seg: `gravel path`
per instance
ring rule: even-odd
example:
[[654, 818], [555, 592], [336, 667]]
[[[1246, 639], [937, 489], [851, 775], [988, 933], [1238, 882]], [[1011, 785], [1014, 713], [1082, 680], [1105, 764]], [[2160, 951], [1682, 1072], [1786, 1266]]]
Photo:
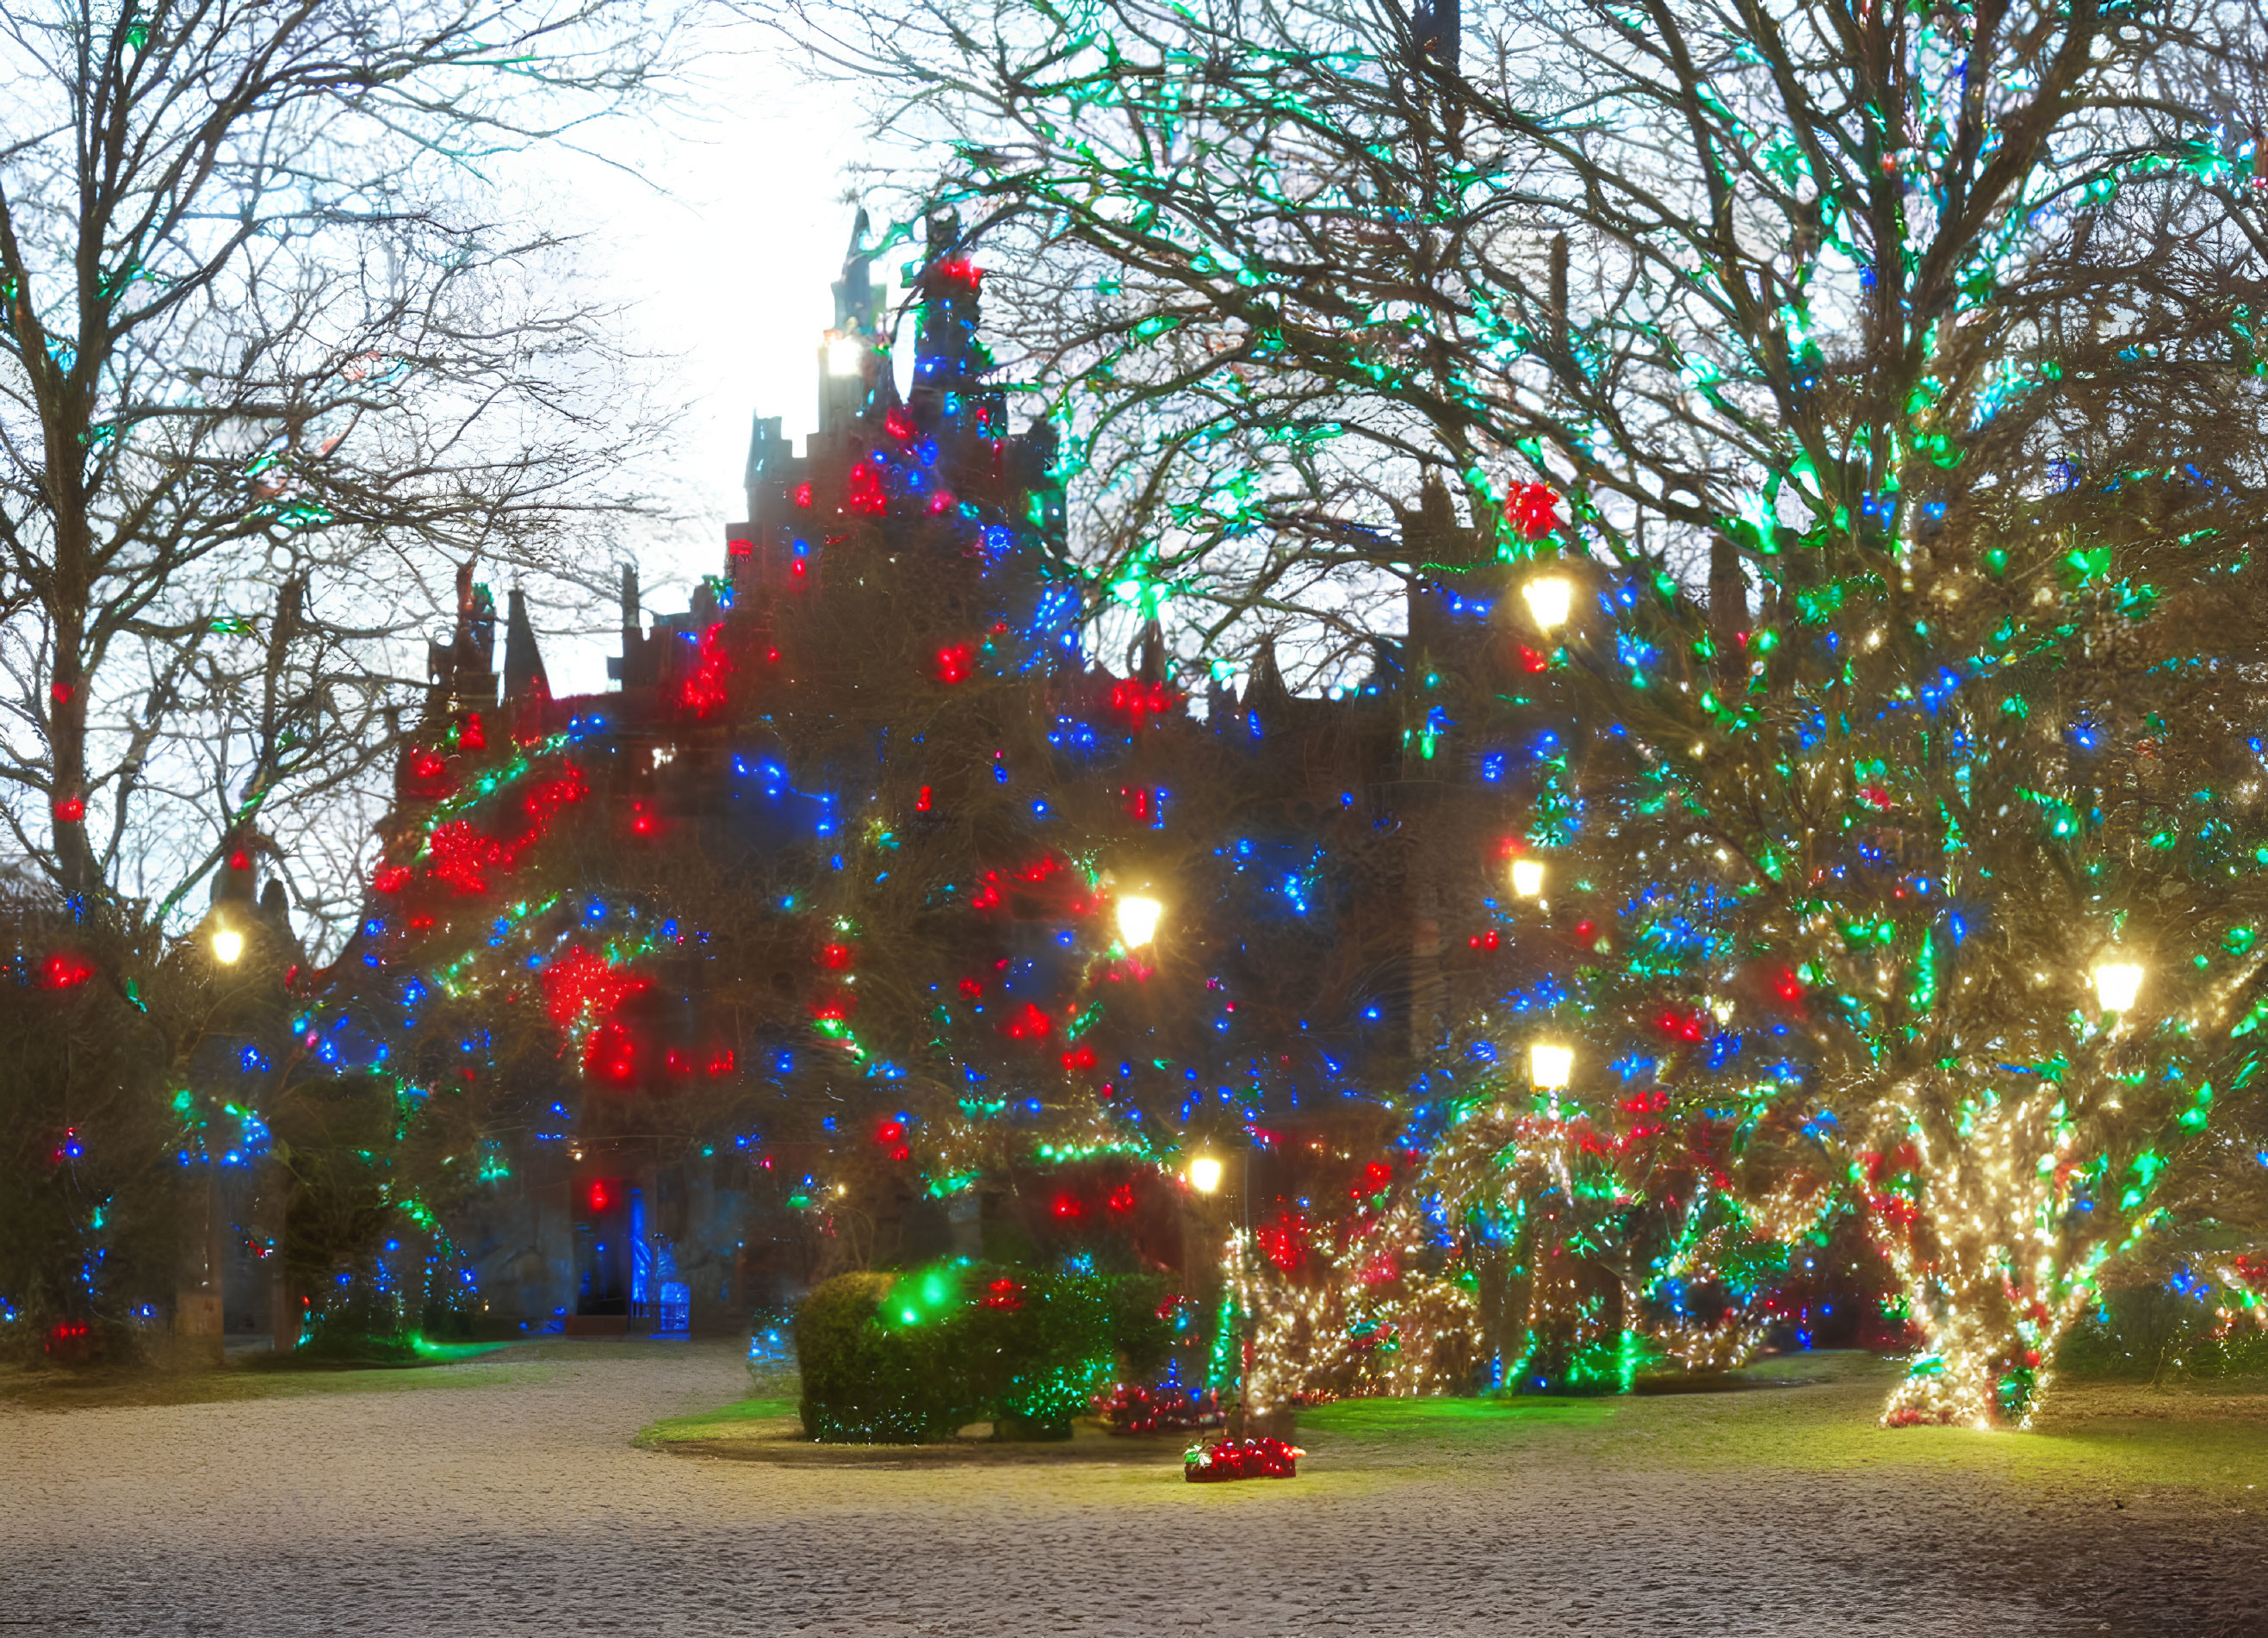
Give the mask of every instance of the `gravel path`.
[[[627, 1442], [646, 1421], [730, 1399], [746, 1383], [726, 1347], [557, 1344], [489, 1361], [213, 1403], [48, 1411], [0, 1405], [0, 1629], [69, 1634], [2268, 1634], [2268, 1520], [2188, 1491], [2111, 1497], [2085, 1483], [2019, 1486], [1984, 1464], [1850, 1465], [1809, 1472], [1691, 1461], [1728, 1401], [1637, 1401], [1614, 1413], [1612, 1448], [1559, 1430], [1415, 1444], [1318, 1433], [1299, 1480], [1196, 1488], [1152, 1456], [1116, 1465], [815, 1468], [649, 1453]], [[1772, 1414], [1862, 1415], [1874, 1387], [1841, 1384], [1735, 1398], [1750, 1440]], [[1649, 1438], [1685, 1454], [1649, 1462]]]

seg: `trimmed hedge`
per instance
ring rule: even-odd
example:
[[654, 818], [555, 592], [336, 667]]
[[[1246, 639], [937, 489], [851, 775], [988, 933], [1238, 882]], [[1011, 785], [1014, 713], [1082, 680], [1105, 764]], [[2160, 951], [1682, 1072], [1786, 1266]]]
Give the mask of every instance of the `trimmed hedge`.
[[2215, 1379], [2268, 1375], [2268, 1333], [2246, 1317], [2225, 1334], [2218, 1316], [2207, 1303], [2160, 1286], [2113, 1289], [2063, 1336], [2053, 1361], [2058, 1374], [2081, 1378], [2146, 1380]]
[[1168, 1287], [1161, 1276], [1055, 1275], [961, 1261], [902, 1273], [864, 1273], [841, 1275], [822, 1283], [798, 1307], [793, 1328], [803, 1389], [799, 1409], [806, 1437], [827, 1442], [913, 1443], [943, 1440], [970, 1422], [990, 1420], [1000, 1438], [1068, 1438], [1071, 1421], [1120, 1369], [1151, 1369], [1164, 1356], [1171, 1329], [1157, 1311]]

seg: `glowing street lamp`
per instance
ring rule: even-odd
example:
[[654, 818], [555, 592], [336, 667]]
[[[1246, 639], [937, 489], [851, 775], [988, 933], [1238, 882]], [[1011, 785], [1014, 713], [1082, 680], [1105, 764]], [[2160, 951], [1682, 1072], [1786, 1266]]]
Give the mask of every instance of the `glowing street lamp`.
[[836, 378], [855, 377], [861, 374], [867, 347], [865, 338], [855, 332], [828, 331], [826, 336], [825, 352], [828, 373]]
[[2144, 967], [2133, 963], [2106, 961], [2097, 964], [2093, 970], [2093, 978], [2101, 1008], [2107, 1013], [2123, 1013], [2134, 1006], [2144, 975]]
[[1157, 899], [1138, 895], [1121, 898], [1116, 904], [1116, 922], [1123, 945], [1130, 951], [1148, 947], [1153, 941], [1162, 915], [1163, 906]]
[[1536, 626], [1546, 634], [1556, 631], [1568, 618], [1572, 606], [1572, 585], [1565, 577], [1556, 574], [1543, 574], [1529, 579], [1524, 585], [1522, 594]]
[[1520, 857], [1513, 860], [1510, 867], [1510, 878], [1513, 894], [1521, 898], [1539, 898], [1543, 891], [1545, 878], [1545, 866], [1542, 860], [1531, 857]]
[[245, 943], [244, 935], [238, 930], [225, 926], [216, 929], [211, 936], [210, 946], [213, 957], [223, 965], [232, 965], [241, 957]]
[[1531, 1045], [1529, 1059], [1531, 1084], [1536, 1091], [1555, 1092], [1565, 1090], [1572, 1077], [1573, 1053], [1567, 1046], [1538, 1041]]
[[1210, 1195], [1217, 1191], [1220, 1184], [1223, 1169], [1219, 1160], [1209, 1155], [1200, 1155], [1189, 1161], [1187, 1174], [1191, 1187], [1198, 1193]]

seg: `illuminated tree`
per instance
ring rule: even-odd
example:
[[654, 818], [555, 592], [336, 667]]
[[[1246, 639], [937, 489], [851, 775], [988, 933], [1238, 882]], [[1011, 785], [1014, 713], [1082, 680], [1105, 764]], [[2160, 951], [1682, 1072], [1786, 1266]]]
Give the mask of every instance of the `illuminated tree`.
[[[1507, 558], [1561, 555], [1578, 590], [1563, 656], [1572, 726], [1557, 812], [1536, 812], [1528, 838], [1562, 850], [1594, 934], [1558, 952], [1565, 995], [1537, 1014], [1582, 1043], [1590, 1075], [1638, 1051], [1672, 1104], [1776, 1120], [1852, 1172], [1928, 1348], [1889, 1413], [1975, 1420], [2027, 1413], [2057, 1336], [2103, 1264], [2146, 1231], [2160, 1168], [2250, 1074], [2243, 1032], [2256, 985], [2251, 532], [2257, 526], [2258, 206], [2251, 150], [2220, 110], [2253, 85], [2249, 22], [2087, 11], [1710, 6], [1173, 8], [1125, 0], [1077, 14], [938, 2], [811, 14], [806, 35], [955, 139], [934, 196], [983, 204], [990, 229], [1031, 260], [1033, 368], [1064, 388], [1086, 450], [1126, 476], [1102, 493], [1098, 536], [1129, 580], [1200, 591], [1190, 640], [1211, 645], [1254, 609], [1312, 609], [1326, 635], [1405, 558], [1368, 525], [1428, 467], [1452, 474]], [[2137, 1007], [2106, 1022], [2087, 974], [2130, 943], [2150, 974]]]

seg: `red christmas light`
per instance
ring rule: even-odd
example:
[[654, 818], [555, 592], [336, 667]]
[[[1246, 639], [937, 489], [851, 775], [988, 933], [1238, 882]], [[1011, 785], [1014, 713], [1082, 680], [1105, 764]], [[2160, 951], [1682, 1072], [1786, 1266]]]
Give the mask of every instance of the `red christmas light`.
[[1690, 1043], [1697, 1043], [1705, 1039], [1707, 1032], [1705, 1018], [1697, 1012], [1681, 1012], [1672, 1007], [1662, 1011], [1654, 1021], [1657, 1028], [1672, 1037]]
[[1558, 527], [1557, 508], [1560, 498], [1557, 491], [1543, 483], [1525, 483], [1514, 486], [1506, 502], [1506, 514], [1523, 540], [1533, 542], [1548, 535]]
[[1289, 1211], [1280, 1214], [1276, 1222], [1257, 1228], [1253, 1233], [1263, 1253], [1275, 1266], [1287, 1273], [1296, 1271], [1305, 1261], [1308, 1247], [1308, 1228], [1303, 1214]]
[[814, 495], [813, 485], [806, 482], [797, 486], [793, 495], [793, 504], [799, 508], [810, 508], [814, 504]]
[[710, 625], [700, 639], [695, 670], [680, 684], [680, 703], [696, 716], [704, 718], [728, 700], [726, 682], [734, 667], [725, 644], [725, 623], [719, 621]]
[[82, 800], [73, 797], [56, 801], [53, 809], [55, 816], [60, 822], [72, 823], [84, 822], [86, 807]]
[[1091, 1047], [1082, 1045], [1063, 1053], [1062, 1062], [1066, 1072], [1077, 1073], [1094, 1069], [1098, 1062], [1097, 1055]]
[[830, 943], [823, 947], [821, 956], [821, 964], [830, 970], [840, 970], [847, 968], [851, 964], [853, 952], [851, 947], [842, 943]]
[[372, 881], [373, 890], [382, 895], [392, 895], [401, 891], [409, 883], [413, 874], [408, 867], [399, 865], [381, 866], [375, 873]]
[[1027, 1003], [1022, 1012], [1003, 1028], [1003, 1032], [1013, 1039], [1044, 1039], [1052, 1032], [1052, 1020], [1036, 1005]]
[[1138, 1203], [1134, 1189], [1130, 1184], [1121, 1184], [1112, 1191], [1108, 1199], [1108, 1205], [1112, 1211], [1122, 1214], [1129, 1214], [1135, 1210]]
[[1110, 708], [1123, 718], [1137, 730], [1145, 727], [1152, 719], [1160, 719], [1171, 713], [1180, 699], [1176, 690], [1161, 680], [1145, 682], [1138, 680], [1115, 681], [1110, 691]]
[[458, 741], [460, 749], [468, 750], [482, 750], [486, 749], [485, 731], [482, 718], [477, 712], [469, 712], [465, 714], [460, 727]]
[[874, 465], [872, 461], [861, 460], [851, 466], [847, 484], [846, 505], [850, 511], [865, 515], [880, 515], [887, 510], [887, 498]]
[[95, 976], [97, 968], [77, 954], [59, 952], [47, 957], [40, 968], [40, 986], [51, 990], [74, 988], [85, 985]]
[[475, 831], [468, 820], [455, 820], [436, 828], [429, 838], [430, 873], [461, 895], [477, 895], [488, 889], [487, 870], [510, 864], [511, 852], [496, 839]]
[[615, 967], [600, 956], [578, 946], [555, 962], [545, 970], [541, 980], [548, 1013], [555, 1024], [566, 1029], [590, 1019], [601, 1019], [613, 1013], [626, 1000], [652, 987], [648, 979]]
[[915, 806], [915, 810], [918, 813], [928, 813], [932, 811], [933, 796], [932, 787], [925, 785], [921, 786]]
[[958, 644], [942, 647], [937, 652], [935, 672], [937, 681], [946, 685], [957, 684], [967, 680], [973, 672], [974, 655], [970, 645]]
[[995, 1310], [1012, 1310], [1021, 1309], [1023, 1288], [1012, 1280], [1004, 1277], [990, 1282], [983, 1297], [980, 1300], [983, 1306]]
[[628, 1031], [619, 1024], [608, 1022], [593, 1031], [583, 1059], [585, 1076], [622, 1085], [630, 1084], [637, 1076], [637, 1057], [635, 1044]]
[[1052, 1204], [1053, 1215], [1060, 1221], [1075, 1221], [1084, 1218], [1086, 1209], [1084, 1202], [1076, 1195], [1064, 1192], [1055, 1195]]

